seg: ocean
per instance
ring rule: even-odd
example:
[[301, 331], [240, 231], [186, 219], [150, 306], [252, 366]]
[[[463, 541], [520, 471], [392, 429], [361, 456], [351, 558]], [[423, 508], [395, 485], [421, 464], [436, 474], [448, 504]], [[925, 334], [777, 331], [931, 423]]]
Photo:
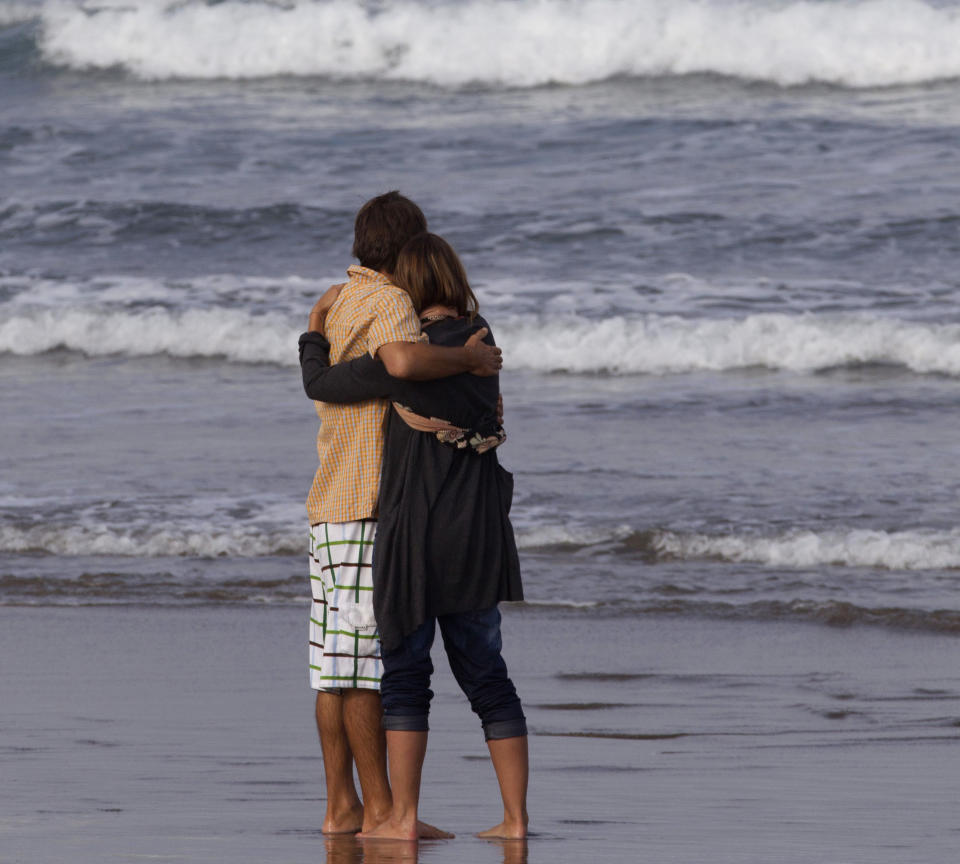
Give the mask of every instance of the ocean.
[[[597, 625], [625, 629], [735, 625], [833, 640], [839, 627], [854, 654], [885, 640], [927, 637], [932, 653], [956, 653], [960, 631], [960, 277], [960, 3], [913, 0], [397, 0], [2, 0], [0, 25], [0, 606], [102, 616], [105, 605], [159, 611], [290, 609], [307, 623], [306, 496], [315, 466], [316, 416], [300, 385], [296, 343], [314, 301], [349, 266], [354, 212], [369, 197], [396, 188], [420, 203], [432, 228], [458, 249], [505, 358], [501, 379], [508, 439], [499, 458], [515, 474], [514, 516], [528, 602], [504, 616], [564, 634]], [[960, 679], [939, 680], [938, 733], [960, 714]], [[932, 730], [922, 692], [914, 715], [875, 720], [878, 729]], [[643, 712], [616, 720], [613, 730], [644, 728]], [[717, 697], [719, 684], [705, 675], [699, 698]], [[645, 659], [621, 658], [640, 675]]]

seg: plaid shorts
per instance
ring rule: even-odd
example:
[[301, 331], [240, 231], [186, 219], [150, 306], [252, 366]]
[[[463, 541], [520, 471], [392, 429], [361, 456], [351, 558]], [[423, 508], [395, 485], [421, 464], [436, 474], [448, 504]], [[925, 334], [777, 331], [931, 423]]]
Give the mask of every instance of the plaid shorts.
[[310, 526], [310, 544], [309, 567], [312, 595], [309, 634], [309, 666], [311, 688], [318, 690], [337, 690], [343, 688], [379, 689], [382, 672], [379, 637], [373, 611], [372, 559], [377, 520], [361, 520], [343, 523], [321, 523]]

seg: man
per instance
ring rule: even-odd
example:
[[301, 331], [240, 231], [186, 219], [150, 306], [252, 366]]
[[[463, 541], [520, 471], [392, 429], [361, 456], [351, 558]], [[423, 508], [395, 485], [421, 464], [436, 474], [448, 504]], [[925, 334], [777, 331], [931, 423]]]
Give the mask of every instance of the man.
[[[387, 776], [379, 690], [382, 669], [372, 603], [372, 555], [383, 443], [383, 423], [390, 404], [384, 399], [350, 404], [315, 403], [321, 424], [317, 440], [319, 464], [307, 502], [310, 519], [310, 571], [313, 600], [310, 623], [310, 685], [317, 690], [316, 717], [324, 760], [327, 806], [322, 828], [325, 833], [370, 831], [390, 816], [392, 801]], [[309, 332], [300, 337], [301, 347], [323, 331], [329, 341], [333, 364], [368, 354], [380, 359], [392, 376], [426, 381], [464, 372], [493, 376], [501, 365], [499, 350], [475, 338], [462, 348], [445, 348], [420, 342], [420, 323], [408, 295], [390, 282], [399, 251], [410, 238], [426, 230], [426, 221], [418, 206], [395, 191], [368, 200], [356, 215], [353, 254], [361, 263], [348, 268], [349, 281], [328, 291], [311, 310]], [[363, 799], [362, 804], [352, 780], [355, 761]], [[449, 836], [423, 825], [425, 836]]]

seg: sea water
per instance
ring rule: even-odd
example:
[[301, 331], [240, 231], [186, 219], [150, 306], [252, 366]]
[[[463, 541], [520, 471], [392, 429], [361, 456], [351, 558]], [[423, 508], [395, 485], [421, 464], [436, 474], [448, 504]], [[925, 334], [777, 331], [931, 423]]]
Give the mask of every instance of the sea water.
[[845, 2], [553, 0], [201, 2], [197, 0], [16, 1], [0, 5], [0, 604], [304, 603], [307, 493], [315, 465], [316, 417], [298, 382], [297, 339], [314, 299], [349, 266], [353, 215], [366, 198], [396, 187], [422, 205], [431, 226], [458, 248], [506, 358], [502, 380], [509, 438], [500, 458], [516, 475], [514, 514], [529, 603], [585, 616], [660, 614], [869, 625], [958, 633], [960, 556], [960, 287], [956, 265], [960, 244], [960, 6], [914, 0]]

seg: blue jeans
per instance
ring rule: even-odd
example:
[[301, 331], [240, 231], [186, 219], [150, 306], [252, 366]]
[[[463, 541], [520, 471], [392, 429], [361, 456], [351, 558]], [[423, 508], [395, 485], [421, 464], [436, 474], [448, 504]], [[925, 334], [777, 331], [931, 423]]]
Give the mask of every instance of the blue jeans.
[[396, 731], [427, 731], [429, 708], [433, 693], [429, 688], [433, 667], [430, 654], [438, 621], [451, 670], [482, 724], [486, 740], [504, 739], [528, 734], [520, 701], [501, 655], [500, 613], [496, 606], [486, 610], [460, 613], [430, 618], [405, 638], [397, 649], [382, 652], [383, 674], [381, 688], [384, 729]]

